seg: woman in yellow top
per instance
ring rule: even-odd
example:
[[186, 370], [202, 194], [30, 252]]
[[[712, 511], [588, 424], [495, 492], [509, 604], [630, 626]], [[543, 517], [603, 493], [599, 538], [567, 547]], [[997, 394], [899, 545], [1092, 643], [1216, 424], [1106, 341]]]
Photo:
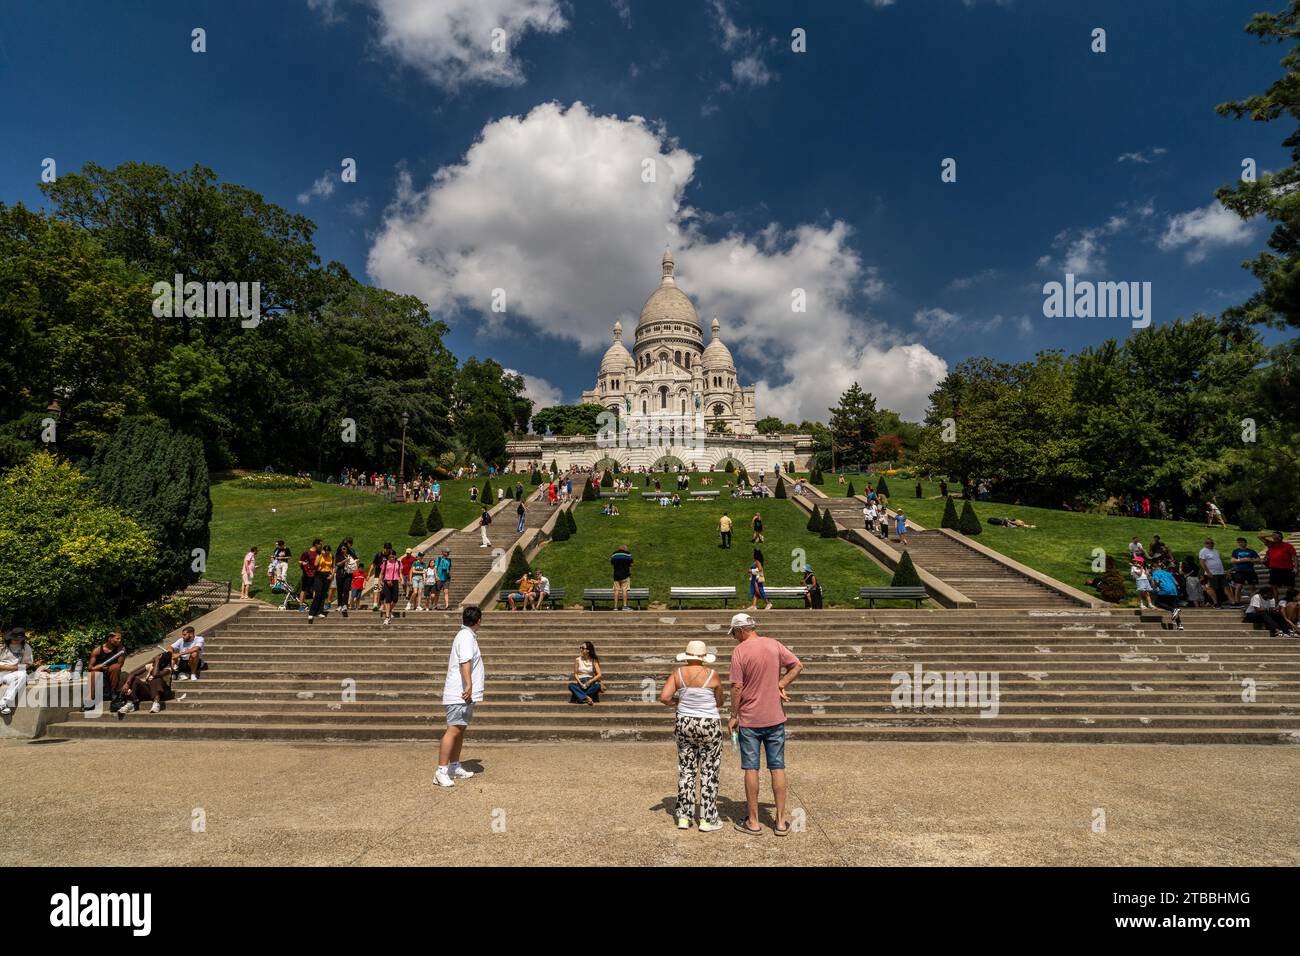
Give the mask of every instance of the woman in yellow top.
[[324, 606], [329, 593], [330, 586], [334, 580], [334, 557], [329, 545], [323, 545], [316, 561], [316, 573], [313, 579], [313, 601], [308, 613], [309, 623], [314, 622], [315, 617], [324, 615]]

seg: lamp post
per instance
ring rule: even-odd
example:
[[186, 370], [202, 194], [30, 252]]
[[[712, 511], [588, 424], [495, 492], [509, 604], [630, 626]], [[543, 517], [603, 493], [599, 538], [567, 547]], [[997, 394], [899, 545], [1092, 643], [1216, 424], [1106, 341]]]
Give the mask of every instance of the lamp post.
[[399, 463], [399, 478], [398, 501], [405, 501], [406, 496], [405, 491], [404, 456], [406, 432], [409, 421], [409, 413], [403, 412], [401, 416], [402, 429], [401, 448]]
[[47, 419], [52, 422], [53, 427], [50, 430], [50, 439], [49, 443], [53, 451], [57, 453], [57, 443], [58, 439], [57, 432], [58, 425], [61, 415], [61, 405], [59, 400], [56, 396], [47, 407]]

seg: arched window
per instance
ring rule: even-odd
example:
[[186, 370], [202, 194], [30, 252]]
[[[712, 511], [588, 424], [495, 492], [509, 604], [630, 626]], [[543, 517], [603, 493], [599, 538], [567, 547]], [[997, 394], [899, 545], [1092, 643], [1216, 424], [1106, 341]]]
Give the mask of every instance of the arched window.
[[682, 363], [682, 353], [679, 351], [674, 351], [674, 363], [680, 366]]
[[689, 352], [685, 354], [684, 366], [688, 369], [691, 367], [691, 356]]
[[647, 402], [643, 400], [642, 405], [642, 410], [643, 414], [646, 414], [648, 410], [647, 407]]
[[661, 401], [660, 408], [666, 410], [668, 406], [668, 388], [665, 386], [661, 386], [659, 392]]

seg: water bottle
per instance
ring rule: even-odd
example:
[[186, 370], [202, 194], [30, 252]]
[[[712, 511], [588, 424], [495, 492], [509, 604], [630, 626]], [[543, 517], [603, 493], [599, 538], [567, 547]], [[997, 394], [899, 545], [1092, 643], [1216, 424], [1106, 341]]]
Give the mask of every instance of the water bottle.
[[739, 741], [738, 732], [733, 732], [731, 735], [731, 749], [733, 753], [740, 751], [738, 742]]

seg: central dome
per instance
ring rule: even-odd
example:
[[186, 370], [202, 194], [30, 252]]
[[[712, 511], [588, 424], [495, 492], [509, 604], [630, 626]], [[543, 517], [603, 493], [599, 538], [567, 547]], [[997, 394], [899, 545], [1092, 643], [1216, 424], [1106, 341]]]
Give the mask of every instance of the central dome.
[[662, 260], [662, 275], [661, 284], [647, 299], [640, 313], [638, 324], [638, 329], [657, 322], [688, 323], [699, 333], [700, 329], [698, 313], [689, 297], [676, 286], [674, 276], [674, 262], [670, 251], [666, 250]]

